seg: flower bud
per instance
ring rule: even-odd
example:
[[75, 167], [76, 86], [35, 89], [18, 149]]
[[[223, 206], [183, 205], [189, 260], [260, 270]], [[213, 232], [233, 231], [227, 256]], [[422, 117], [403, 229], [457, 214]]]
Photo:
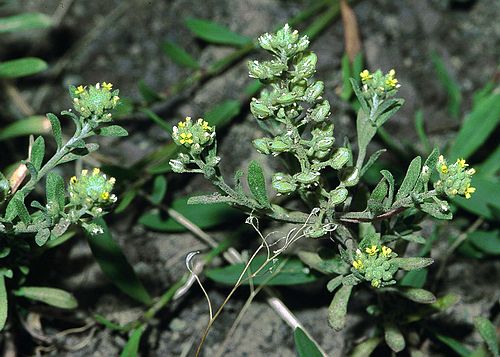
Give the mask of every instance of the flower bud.
[[271, 144], [272, 140], [268, 138], [260, 138], [252, 141], [252, 143], [257, 150], [258, 151], [263, 154], [268, 155], [271, 153], [269, 149], [269, 148]]

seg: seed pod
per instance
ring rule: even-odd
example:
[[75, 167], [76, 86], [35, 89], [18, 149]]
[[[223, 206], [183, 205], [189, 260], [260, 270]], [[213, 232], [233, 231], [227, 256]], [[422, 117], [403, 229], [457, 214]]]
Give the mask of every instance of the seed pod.
[[303, 184], [309, 185], [310, 184], [317, 182], [319, 176], [319, 172], [302, 172], [294, 175], [294, 179]]
[[339, 175], [340, 177], [341, 182], [344, 186], [348, 187], [356, 185], [359, 181], [359, 171], [357, 168], [351, 167], [347, 167], [342, 170]]
[[334, 137], [325, 137], [317, 142], [316, 147], [317, 145], [318, 150], [329, 150], [333, 145], [335, 141]]
[[336, 189], [329, 192], [329, 196], [330, 196], [329, 200], [329, 204], [332, 205], [336, 205], [340, 204], [345, 201], [348, 195], [348, 190], [342, 187], [341, 187]]
[[296, 97], [295, 93], [286, 93], [277, 98], [277, 103], [282, 104], [289, 104], [293, 103], [296, 99]]
[[346, 148], [340, 147], [342, 148], [338, 148], [329, 161], [330, 161], [330, 166], [335, 169], [339, 169], [343, 167], [349, 160], [350, 156], [349, 150]]
[[270, 110], [267, 106], [256, 100], [253, 100], [250, 104], [250, 108], [252, 113], [256, 118], [260, 119], [264, 119], [268, 117], [272, 114], [272, 110]]
[[258, 151], [263, 154], [268, 155], [272, 152], [270, 150], [269, 148], [272, 140], [268, 138], [260, 138], [252, 141], [252, 143], [257, 150]]
[[313, 75], [316, 69], [317, 57], [315, 53], [311, 52], [309, 52], [309, 53], [303, 56], [298, 62], [295, 67], [295, 73], [297, 77], [301, 79], [303, 78], [307, 78]]
[[284, 141], [282, 137], [275, 137], [273, 141], [270, 144], [270, 150], [274, 153], [285, 152], [289, 151], [290, 147], [290, 143], [285, 141]]
[[321, 81], [317, 81], [312, 85], [307, 88], [303, 97], [303, 100], [309, 102], [313, 102], [318, 99], [318, 97], [322, 95], [324, 90], [324, 83]]
[[325, 100], [316, 106], [315, 106], [310, 115], [310, 118], [314, 121], [319, 123], [324, 121], [328, 116], [330, 113], [330, 103], [326, 100]]
[[279, 193], [286, 194], [290, 193], [296, 190], [297, 186], [293, 179], [290, 175], [282, 173], [277, 173], [273, 176], [272, 181], [272, 185], [275, 190]]

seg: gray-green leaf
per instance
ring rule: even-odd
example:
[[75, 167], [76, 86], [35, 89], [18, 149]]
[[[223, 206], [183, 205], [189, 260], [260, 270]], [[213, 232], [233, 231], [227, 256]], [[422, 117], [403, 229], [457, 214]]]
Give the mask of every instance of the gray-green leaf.
[[44, 287], [35, 287], [25, 286], [14, 292], [16, 296], [26, 297], [25, 298], [42, 302], [49, 305], [63, 309], [73, 309], [79, 305], [73, 295], [63, 290], [54, 288]]
[[479, 316], [474, 319], [474, 324], [476, 328], [488, 347], [491, 352], [495, 357], [499, 357], [499, 348], [496, 333], [496, 329], [492, 322], [484, 317]]
[[396, 201], [397, 201], [406, 197], [411, 193], [415, 186], [417, 182], [420, 175], [421, 169], [421, 158], [422, 157], [418, 156], [412, 160], [409, 166], [405, 177], [396, 195]]
[[386, 323], [384, 326], [384, 334], [385, 340], [388, 346], [396, 353], [402, 351], [406, 345], [405, 340], [403, 335], [397, 326], [393, 323]]
[[187, 18], [186, 23], [187, 27], [198, 37], [208, 42], [216, 44], [221, 44], [239, 46], [243, 46], [252, 42], [251, 38], [235, 33], [224, 26], [208, 20], [192, 18]]
[[399, 268], [408, 271], [414, 270], [421, 269], [433, 263], [435, 261], [431, 258], [423, 257], [414, 257], [402, 258], [398, 257], [391, 260], [391, 263], [395, 265]]
[[252, 160], [248, 167], [248, 171], [247, 180], [250, 190], [256, 199], [259, 204], [265, 207], [270, 207], [270, 203], [267, 195], [265, 179], [263, 174], [263, 170], [258, 162], [254, 160]]
[[4, 275], [0, 274], [0, 332], [4, 328], [8, 315], [8, 300], [7, 293], [5, 285], [5, 279]]
[[111, 125], [102, 128], [98, 130], [98, 134], [102, 136], [115, 137], [121, 137], [128, 136], [128, 134], [127, 130], [122, 127], [118, 125]]
[[62, 145], [62, 132], [61, 125], [59, 119], [55, 115], [51, 113], [47, 113], [46, 116], [49, 120], [51, 124], [52, 133], [53, 133], [57, 146], [58, 149], [60, 149]]
[[334, 330], [339, 331], [345, 326], [346, 321], [347, 307], [350, 296], [353, 286], [349, 285], [343, 285], [335, 294], [329, 307], [328, 320], [329, 324]]

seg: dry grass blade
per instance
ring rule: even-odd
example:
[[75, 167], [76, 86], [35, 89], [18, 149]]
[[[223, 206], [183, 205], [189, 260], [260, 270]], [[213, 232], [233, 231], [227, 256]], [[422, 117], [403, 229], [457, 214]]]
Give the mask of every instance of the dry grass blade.
[[361, 43], [358, 26], [355, 14], [351, 7], [348, 4], [346, 0], [341, 0], [340, 5], [341, 13], [344, 30], [345, 51], [351, 63], [356, 56], [361, 50]]

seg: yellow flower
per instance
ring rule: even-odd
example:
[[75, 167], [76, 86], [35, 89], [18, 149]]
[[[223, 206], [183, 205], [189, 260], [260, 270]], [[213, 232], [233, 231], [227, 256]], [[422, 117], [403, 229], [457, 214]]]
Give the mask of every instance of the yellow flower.
[[88, 170], [84, 169], [85, 170], [82, 170], [81, 174], [82, 176], [86, 176], [88, 174]]
[[392, 249], [388, 247], [384, 246], [382, 246], [382, 255], [386, 257], [389, 257], [391, 255], [392, 251]]
[[371, 256], [375, 255], [378, 251], [378, 250], [377, 246], [373, 245], [369, 248], [367, 248], [366, 247], [365, 252]]
[[361, 270], [363, 268], [363, 264], [361, 260], [358, 259], [358, 260], [353, 261], [352, 263], [353, 267], [357, 270]]
[[386, 81], [386, 85], [393, 88], [397, 87], [398, 83], [398, 80], [395, 78], [387, 78]]
[[111, 91], [111, 90], [113, 86], [113, 84], [111, 83], [104, 82], [103, 81], [102, 86], [105, 90]]
[[72, 176], [70, 179], [70, 183], [73, 184], [74, 184], [78, 181], [77, 180], [76, 176]]
[[457, 159], [457, 163], [461, 168], [465, 168], [465, 167], [469, 166], [468, 163], [467, 165], [465, 159]]
[[207, 121], [206, 121], [201, 118], [199, 118], [197, 122], [197, 124], [201, 126], [201, 128], [205, 131], [210, 131], [212, 129], [209, 125]]
[[377, 279], [376, 280], [372, 280], [371, 285], [376, 288], [380, 287], [381, 283], [381, 281]]
[[448, 169], [447, 165], [443, 164], [444, 165], [441, 165], [440, 169], [443, 174], [447, 174], [448, 173]]
[[388, 74], [390, 77], [394, 77], [396, 73], [394, 69], [391, 69], [388, 73]]
[[96, 176], [100, 173], [100, 169], [98, 168], [94, 168], [92, 172], [93, 177], [94, 176]]
[[471, 194], [475, 192], [476, 190], [476, 188], [475, 187], [471, 187], [469, 182], [469, 184], [467, 186], [466, 191], [465, 189], [464, 195], [466, 199], [470, 199], [471, 198]]
[[81, 94], [85, 91], [85, 87], [82, 85], [81, 85], [77, 87], [75, 91], [75, 95], [76, 93], [77, 95]]
[[101, 198], [104, 200], [108, 200], [110, 196], [109, 192], [105, 191], [107, 192], [103, 192], [101, 195]]
[[365, 82], [373, 78], [372, 73], [371, 75], [369, 71], [365, 69], [366, 70], [363, 70], [360, 74], [361, 79], [364, 83]]
[[468, 170], [467, 171], [466, 173], [471, 176], [475, 174], [476, 172], [477, 171], [473, 168], [472, 168]]
[[185, 144], [183, 143], [191, 144], [193, 143], [192, 134], [190, 133], [182, 133], [178, 136], [180, 136], [180, 141], [179, 139], [180, 144]]

